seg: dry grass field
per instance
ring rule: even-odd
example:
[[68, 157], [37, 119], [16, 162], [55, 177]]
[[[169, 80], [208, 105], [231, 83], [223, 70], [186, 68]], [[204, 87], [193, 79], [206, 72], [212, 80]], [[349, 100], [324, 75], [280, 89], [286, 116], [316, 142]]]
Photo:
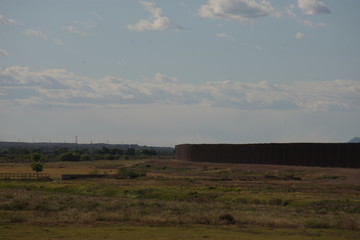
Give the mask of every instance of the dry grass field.
[[[104, 174], [115, 174], [118, 172], [118, 168], [122, 167], [126, 167], [130, 166], [134, 164], [143, 162], [145, 160], [130, 160], [132, 161], [124, 160], [120, 161], [106, 160], [101, 160], [97, 161], [93, 161], [71, 162], [49, 162], [44, 164], [44, 169], [42, 173], [46, 173], [50, 174], [52, 178], [56, 180], [60, 179], [62, 174], [88, 174], [93, 173]], [[30, 163], [0, 163], [0, 173], [28, 173], [32, 172], [30, 167]]]
[[[155, 158], [134, 160], [74, 162], [54, 162], [45, 164], [44, 173], [50, 173], [54, 181], [22, 181], [8, 180], [0, 181], [0, 239], [149, 239], [343, 239], [360, 239], [360, 169], [348, 169], [263, 165], [253, 165], [187, 162]], [[0, 163], [0, 173], [8, 172], [19, 173], [32, 172], [27, 163]], [[105, 174], [109, 174], [108, 178], [94, 179], [60, 180], [61, 174]]]

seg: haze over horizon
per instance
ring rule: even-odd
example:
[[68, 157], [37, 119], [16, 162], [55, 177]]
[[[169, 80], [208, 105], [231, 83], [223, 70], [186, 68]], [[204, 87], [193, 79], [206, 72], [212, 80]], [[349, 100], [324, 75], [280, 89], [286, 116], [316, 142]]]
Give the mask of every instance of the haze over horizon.
[[360, 27], [360, 1], [354, 0], [262, 0], [140, 1], [105, 1], [1, 0], [0, 6], [0, 136], [2, 141], [47, 142], [73, 142], [76, 135], [81, 143], [100, 142], [135, 144], [158, 146], [172, 146], [183, 143], [253, 143], [276, 142], [346, 142], [360, 135], [359, 121], [360, 117]]

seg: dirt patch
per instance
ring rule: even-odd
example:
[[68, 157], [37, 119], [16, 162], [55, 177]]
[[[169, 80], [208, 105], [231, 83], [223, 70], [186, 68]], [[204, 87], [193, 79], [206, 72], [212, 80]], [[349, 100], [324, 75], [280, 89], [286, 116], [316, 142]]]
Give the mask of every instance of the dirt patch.
[[[155, 168], [163, 168], [163, 167], [179, 169], [209, 169], [226, 170], [224, 169], [233, 170], [239, 170], [251, 172], [276, 173], [286, 172], [293, 173], [299, 175], [299, 177], [303, 176], [303, 180], [312, 180], [317, 183], [324, 184], [346, 184], [351, 185], [360, 186], [360, 169], [344, 168], [332, 168], [314, 167], [294, 166], [254, 164], [244, 164], [222, 163], [196, 162], [173, 160], [166, 161], [162, 160], [152, 160], [145, 163]], [[268, 175], [270, 180], [272, 175]]]

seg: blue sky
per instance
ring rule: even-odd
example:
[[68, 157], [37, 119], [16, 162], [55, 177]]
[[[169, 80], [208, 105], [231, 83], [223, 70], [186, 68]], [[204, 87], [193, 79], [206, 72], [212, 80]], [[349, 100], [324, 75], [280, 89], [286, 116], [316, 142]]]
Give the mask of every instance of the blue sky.
[[0, 0], [0, 133], [2, 141], [48, 141], [73, 142], [77, 135], [80, 142], [136, 143], [147, 145], [172, 146], [179, 143], [203, 143], [300, 142], [343, 142], [360, 135], [358, 120], [360, 116], [360, 28], [360, 2], [356, 0], [291, 0], [237, 0], [169, 1], [164, 0], [146, 1], [102, 1], [98, 0], [52, 1]]

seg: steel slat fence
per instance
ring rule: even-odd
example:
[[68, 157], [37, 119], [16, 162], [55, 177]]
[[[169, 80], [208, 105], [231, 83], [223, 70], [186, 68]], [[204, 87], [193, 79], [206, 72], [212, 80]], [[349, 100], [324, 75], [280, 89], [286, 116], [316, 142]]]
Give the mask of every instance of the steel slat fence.
[[203, 162], [215, 162], [232, 163], [255, 164], [293, 165], [304, 166], [334, 167], [355, 168], [360, 168], [360, 143], [271, 143], [267, 144], [181, 144], [175, 146], [175, 154], [177, 160], [181, 160]]

